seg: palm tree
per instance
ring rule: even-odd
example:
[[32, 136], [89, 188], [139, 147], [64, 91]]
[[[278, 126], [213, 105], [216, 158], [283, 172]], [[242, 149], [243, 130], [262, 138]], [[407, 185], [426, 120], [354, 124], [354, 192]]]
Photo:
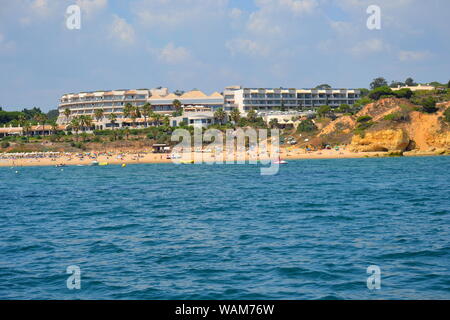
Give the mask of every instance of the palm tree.
[[272, 118], [269, 122], [269, 126], [272, 128], [274, 128], [278, 127], [278, 120], [276, 118]]
[[231, 119], [236, 123], [238, 123], [240, 119], [240, 112], [238, 108], [233, 108], [233, 109], [230, 114]]
[[220, 124], [222, 124], [226, 117], [226, 114], [222, 108], [218, 108], [214, 113], [214, 117], [219, 120]]
[[42, 134], [44, 137], [45, 133], [45, 124], [47, 120], [47, 116], [45, 114], [39, 113], [41, 114], [36, 114], [34, 117], [34, 119], [37, 123], [42, 125]]
[[182, 103], [181, 105], [181, 103], [178, 99], [174, 99], [176, 100], [173, 100], [172, 104], [175, 110], [175, 112], [179, 113], [178, 112], [180, 111]]
[[22, 126], [24, 135], [27, 137], [27, 141], [29, 141], [29, 132], [31, 129], [31, 125], [29, 121], [25, 121]]
[[99, 122], [100, 122], [102, 118], [103, 120], [104, 114], [104, 109], [102, 108], [100, 109], [96, 109], [94, 113], [94, 116], [98, 123]]
[[161, 118], [161, 115], [157, 113], [156, 114], [155, 112], [154, 117], [156, 124], [156, 126], [159, 127]]
[[76, 134], [76, 140], [78, 143], [78, 132], [80, 131], [81, 125], [80, 119], [77, 117], [76, 117], [71, 120], [70, 125], [71, 130], [74, 130]]
[[137, 118], [140, 118], [141, 114], [138, 106], [134, 106], [136, 107], [132, 107], [130, 117], [132, 120], [132, 124], [134, 128], [136, 126], [136, 122], [135, 124]]
[[124, 118], [130, 118], [132, 113], [133, 113], [133, 107], [130, 103], [126, 103], [126, 106], [125, 104], [123, 112]]
[[69, 118], [71, 114], [71, 110], [68, 108], [67, 107], [64, 111], [64, 114], [66, 118], [66, 123], [69, 123]]
[[115, 129], [115, 124], [117, 120], [117, 115], [114, 113], [110, 113], [108, 117], [109, 120], [112, 125], [113, 129], [114, 131]]
[[127, 127], [123, 129], [123, 133], [126, 137], [126, 140], [128, 140], [130, 132], [130, 131], [129, 127]]
[[163, 125], [168, 127], [170, 124], [170, 118], [167, 116], [163, 116]]
[[53, 134], [56, 134], [58, 130], [58, 126], [56, 122], [54, 121], [52, 121], [51, 124]]
[[83, 115], [79, 117], [79, 119], [80, 125], [83, 131], [86, 131], [86, 127], [87, 128], [89, 129], [92, 125], [92, 117]]
[[26, 121], [26, 117], [22, 114], [18, 116], [18, 120], [19, 126], [23, 128], [24, 125]]
[[141, 113], [144, 118], [145, 126], [146, 127], [148, 126], [147, 119], [151, 114], [152, 112], [152, 108], [150, 103], [147, 103], [142, 106], [142, 108]]

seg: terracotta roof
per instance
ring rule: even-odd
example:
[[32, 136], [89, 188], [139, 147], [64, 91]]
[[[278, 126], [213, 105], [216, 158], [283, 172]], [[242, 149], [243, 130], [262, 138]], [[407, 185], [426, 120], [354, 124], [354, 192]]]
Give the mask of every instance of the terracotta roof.
[[193, 90], [185, 93], [180, 97], [183, 98], [201, 98], [208, 97], [201, 91], [197, 90]]
[[214, 93], [209, 96], [212, 97], [218, 97], [222, 98], [223, 96], [218, 92], [214, 92]]
[[20, 127], [11, 127], [13, 128], [9, 127], [11, 128], [0, 128], [0, 133], [22, 133], [23, 129]]
[[172, 99], [174, 100], [177, 99], [181, 98], [173, 93], [170, 93], [170, 94], [164, 97], [164, 99]]

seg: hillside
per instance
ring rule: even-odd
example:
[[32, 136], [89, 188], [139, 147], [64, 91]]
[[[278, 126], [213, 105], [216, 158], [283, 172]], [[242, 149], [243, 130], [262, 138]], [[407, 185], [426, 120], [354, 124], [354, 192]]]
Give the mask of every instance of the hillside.
[[436, 105], [437, 111], [433, 113], [424, 113], [419, 106], [412, 104], [408, 99], [386, 98], [367, 105], [359, 112], [352, 116], [342, 116], [321, 129], [312, 142], [316, 144], [348, 144], [350, 150], [363, 152], [380, 151], [428, 151], [445, 150], [450, 151], [450, 123], [444, 121], [444, 111], [450, 107], [450, 102], [441, 103]]

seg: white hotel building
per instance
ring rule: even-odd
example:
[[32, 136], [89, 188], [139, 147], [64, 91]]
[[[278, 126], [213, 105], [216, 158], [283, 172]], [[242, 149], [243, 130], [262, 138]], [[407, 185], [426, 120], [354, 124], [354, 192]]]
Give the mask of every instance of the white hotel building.
[[[88, 115], [94, 120], [94, 124], [99, 128], [107, 128], [112, 126], [107, 117], [113, 112], [117, 118], [116, 126], [121, 127], [129, 124], [131, 120], [125, 118], [123, 114], [125, 105], [129, 103], [134, 106], [142, 106], [147, 103], [150, 103], [154, 112], [164, 115], [171, 116], [175, 109], [173, 105], [173, 100], [180, 100], [182, 107], [185, 111], [194, 110], [201, 108], [212, 111], [222, 107], [224, 103], [224, 97], [218, 92], [208, 95], [198, 90], [193, 90], [180, 95], [169, 93], [168, 88], [157, 88], [154, 89], [118, 90], [75, 93], [66, 94], [61, 97], [58, 109], [59, 111], [58, 124], [65, 124], [69, 122], [71, 118], [83, 115]], [[95, 111], [101, 108], [104, 112], [103, 118], [98, 122], [95, 118]], [[69, 119], [63, 114], [67, 108], [72, 112]], [[143, 119], [136, 119], [138, 123], [143, 121]]]
[[[209, 124], [214, 121], [213, 116], [214, 111], [223, 107], [227, 113], [236, 108], [244, 115], [252, 109], [261, 112], [283, 109], [288, 110], [313, 110], [322, 105], [328, 105], [332, 107], [337, 107], [342, 104], [353, 105], [360, 97], [360, 91], [355, 89], [333, 89], [321, 90], [317, 89], [257, 88], [245, 88], [238, 86], [225, 87], [223, 95], [217, 92], [208, 95], [198, 90], [193, 90], [179, 95], [172, 93], [166, 88], [126, 90], [100, 91], [64, 94], [61, 98], [58, 110], [59, 110], [58, 124], [66, 124], [74, 117], [85, 115], [91, 116], [96, 127], [101, 129], [113, 127], [108, 118], [112, 112], [117, 116], [116, 127], [130, 126], [131, 121], [123, 116], [124, 106], [128, 103], [134, 106], [142, 106], [146, 103], [150, 103], [154, 112], [165, 115], [171, 116], [175, 109], [173, 105], [174, 100], [180, 100], [185, 115], [193, 116], [170, 122], [174, 125], [182, 121], [187, 123], [203, 121], [203, 124]], [[103, 118], [98, 121], [94, 116], [97, 109], [104, 110]], [[68, 119], [64, 114], [67, 108], [72, 113]], [[141, 123], [144, 119], [137, 119], [136, 123]]]
[[234, 108], [238, 108], [241, 113], [245, 114], [252, 109], [259, 111], [268, 111], [280, 109], [282, 107], [287, 110], [296, 110], [300, 108], [304, 110], [311, 110], [323, 105], [328, 105], [332, 107], [337, 107], [343, 104], [353, 105], [361, 96], [360, 90], [354, 89], [327, 89], [325, 90], [315, 89], [259, 88], [243, 88], [239, 86], [231, 86], [225, 88], [224, 95], [224, 109], [229, 112]]

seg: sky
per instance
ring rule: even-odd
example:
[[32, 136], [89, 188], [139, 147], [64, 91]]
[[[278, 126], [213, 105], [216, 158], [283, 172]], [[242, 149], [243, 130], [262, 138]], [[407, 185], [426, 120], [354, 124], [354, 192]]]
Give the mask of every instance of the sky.
[[[447, 83], [450, 79], [450, 1], [444, 0], [168, 0], [0, 0], [0, 106], [5, 110], [39, 107], [43, 110], [56, 109], [60, 96], [65, 93], [99, 90], [168, 87], [171, 91], [199, 89], [209, 94], [215, 91], [223, 92], [224, 86], [309, 88], [325, 83], [337, 88], [355, 88], [368, 87], [372, 79], [381, 76], [389, 80], [403, 81], [410, 77], [421, 83], [436, 81]], [[81, 30], [71, 30], [66, 27], [67, 7], [75, 4], [81, 8]], [[377, 5], [381, 10], [381, 30], [370, 30], [367, 26], [369, 5]]]

